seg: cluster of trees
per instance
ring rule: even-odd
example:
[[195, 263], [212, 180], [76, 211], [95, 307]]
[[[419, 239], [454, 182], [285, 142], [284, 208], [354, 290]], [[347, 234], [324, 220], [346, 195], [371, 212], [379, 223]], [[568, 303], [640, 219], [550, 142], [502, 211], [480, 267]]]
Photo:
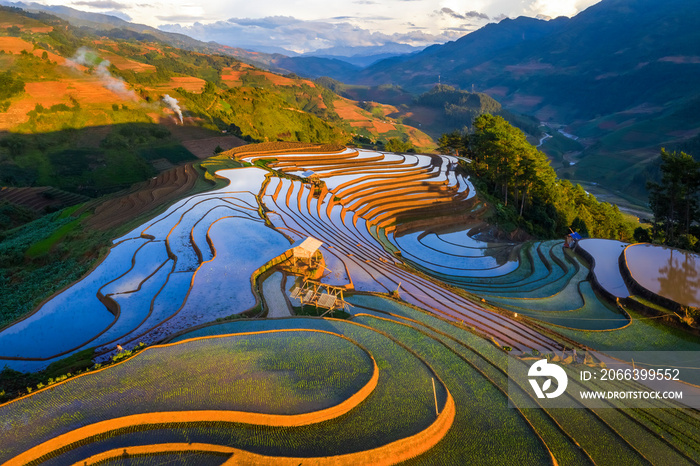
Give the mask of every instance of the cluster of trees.
[[384, 149], [385, 151], [398, 153], [415, 152], [415, 149], [411, 143], [398, 138], [391, 138], [384, 144]]
[[495, 100], [486, 94], [472, 93], [455, 89], [454, 87], [445, 85], [437, 85], [432, 89], [416, 98], [415, 103], [418, 105], [438, 109], [443, 112], [444, 123], [447, 127], [458, 128], [469, 127], [474, 119], [483, 113], [495, 114], [499, 113], [502, 109], [500, 104]]
[[23, 92], [25, 88], [25, 84], [23, 80], [22, 80], [11, 71], [7, 71], [3, 73], [0, 73], [0, 99], [6, 99], [14, 96]]
[[573, 185], [568, 181], [558, 179], [546, 156], [529, 143], [522, 131], [512, 126], [502, 117], [485, 114], [476, 118], [469, 133], [456, 132], [445, 134], [439, 139], [439, 147], [442, 153], [454, 153], [472, 160], [465, 166], [473, 174], [484, 189], [497, 200], [496, 211], [502, 226], [508, 229], [522, 228], [531, 233], [541, 237], [555, 237], [567, 234], [571, 228], [584, 235], [625, 240], [631, 240], [633, 235], [632, 223], [626, 220], [616, 206], [599, 202], [579, 185]]
[[151, 124], [128, 123], [123, 125], [115, 126], [111, 132], [100, 142], [100, 147], [106, 149], [129, 150], [141, 145], [164, 139], [171, 135], [170, 131], [163, 126]]
[[447, 85], [437, 85], [432, 89], [416, 98], [414, 104], [440, 110], [442, 114], [440, 123], [442, 128], [462, 128], [466, 131], [473, 129], [471, 126], [474, 119], [483, 114], [499, 115], [515, 126], [532, 135], [539, 135], [541, 132], [539, 128], [539, 121], [533, 117], [515, 114], [504, 109], [499, 102], [488, 95], [483, 93], [463, 91]]
[[649, 194], [649, 203], [654, 215], [651, 238], [645, 237], [643, 232], [638, 231], [634, 238], [638, 240], [647, 241], [652, 240], [673, 246], [700, 252], [700, 244], [697, 239], [700, 235], [700, 181], [700, 162], [694, 160], [692, 156], [683, 152], [668, 152], [662, 148], [660, 156], [661, 160], [660, 170], [662, 175], [659, 183], [655, 182], [646, 183]]

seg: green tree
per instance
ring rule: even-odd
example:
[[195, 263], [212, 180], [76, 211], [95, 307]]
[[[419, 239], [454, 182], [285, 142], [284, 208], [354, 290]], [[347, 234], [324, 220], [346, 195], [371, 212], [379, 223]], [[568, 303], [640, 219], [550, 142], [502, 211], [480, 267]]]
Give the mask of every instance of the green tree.
[[389, 152], [396, 152], [398, 153], [407, 152], [413, 149], [413, 145], [408, 142], [405, 142], [397, 138], [392, 138], [387, 141], [384, 149]]
[[466, 149], [465, 143], [465, 139], [459, 131], [452, 131], [454, 132], [443, 134], [438, 141], [438, 149], [442, 154], [453, 155], [462, 155]]
[[512, 126], [502, 117], [485, 114], [474, 119], [472, 131], [460, 139], [460, 134], [456, 132], [445, 134], [440, 139], [441, 150], [450, 151], [464, 144], [463, 153], [472, 160], [464, 166], [497, 198], [496, 217], [504, 228], [521, 227], [534, 234], [546, 237], [563, 236], [572, 228], [590, 236], [628, 240], [632, 240], [632, 224], [626, 220], [617, 207], [606, 203], [600, 203], [579, 185], [573, 185], [567, 180], [558, 180], [546, 156], [528, 143], [523, 132]]
[[633, 236], [635, 241], [639, 243], [651, 243], [652, 239], [647, 229], [641, 226], [637, 227], [634, 231], [634, 235]]
[[700, 194], [700, 163], [695, 161], [692, 156], [683, 152], [668, 152], [663, 148], [660, 155], [661, 159], [660, 171], [662, 176], [660, 183], [650, 182], [646, 184], [649, 191], [649, 203], [654, 215], [654, 236], [658, 237], [663, 231], [665, 242], [670, 245], [676, 245], [677, 240], [680, 236], [690, 234], [692, 224], [700, 218], [699, 200]]
[[478, 175], [486, 178], [494, 187], [505, 204], [512, 198], [522, 215], [529, 196], [535, 190], [542, 198], [547, 198], [552, 184], [556, 178], [547, 158], [528, 142], [523, 132], [512, 126], [502, 117], [485, 114], [476, 118], [473, 123], [474, 130], [467, 138], [467, 153], [473, 161], [472, 165]]
[[17, 77], [11, 71], [7, 71], [0, 74], [0, 99], [9, 98], [20, 93], [24, 92], [25, 87], [25, 83], [21, 79]]

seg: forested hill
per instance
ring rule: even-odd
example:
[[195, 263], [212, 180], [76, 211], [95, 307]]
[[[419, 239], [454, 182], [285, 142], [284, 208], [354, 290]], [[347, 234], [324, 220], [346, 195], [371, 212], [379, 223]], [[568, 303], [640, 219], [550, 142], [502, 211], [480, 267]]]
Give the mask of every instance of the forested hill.
[[558, 119], [588, 118], [625, 109], [643, 102], [658, 103], [699, 93], [694, 77], [700, 64], [700, 11], [693, 0], [673, 0], [662, 2], [651, 0], [604, 0], [571, 18], [563, 18], [547, 21], [523, 17], [489, 25], [454, 42], [434, 46], [412, 56], [391, 59], [376, 63], [363, 71], [358, 81], [368, 84], [382, 84], [391, 76], [396, 83], [410, 90], [426, 90], [432, 87], [440, 74], [442, 82], [470, 90], [473, 83], [479, 91], [498, 86], [493, 92], [508, 98], [504, 104], [516, 104], [512, 99], [525, 95], [533, 96], [532, 102], [520, 106], [535, 111], [548, 106], [556, 106]]
[[439, 140], [441, 152], [469, 156], [470, 163], [465, 164], [465, 169], [476, 176], [474, 182], [480, 185], [482, 195], [487, 198], [490, 193], [496, 206], [496, 218], [502, 228], [509, 232], [519, 227], [539, 237], [562, 237], [574, 229], [585, 236], [632, 241], [635, 223], [624, 217], [615, 205], [598, 201], [578, 184], [574, 185], [568, 181], [558, 179], [546, 156], [526, 141], [524, 134], [499, 116], [484, 114], [474, 120], [472, 132], [465, 134], [455, 132], [443, 135]]
[[472, 124], [475, 118], [484, 114], [500, 115], [516, 127], [533, 136], [539, 136], [541, 132], [538, 120], [528, 116], [513, 113], [502, 107], [500, 103], [485, 93], [463, 91], [447, 85], [439, 85], [415, 98], [412, 105], [408, 106], [405, 120], [411, 124], [415, 121], [427, 132], [437, 138], [445, 130], [460, 129], [458, 130], [472, 129]]
[[377, 117], [357, 106], [356, 102], [341, 97], [309, 80], [267, 72], [228, 56], [179, 49], [149, 36], [136, 40], [128, 37], [132, 32], [116, 28], [98, 32], [86, 27], [76, 28], [60, 18], [43, 13], [28, 13], [15, 8], [0, 7], [0, 153], [0, 186], [53, 186], [83, 195], [93, 196], [123, 188], [193, 157], [193, 140], [233, 135], [248, 141], [350, 142], [355, 138], [381, 144], [395, 138], [416, 147], [429, 148], [434, 143], [424, 133], [384, 116]]
[[[697, 83], [700, 69], [700, 9], [696, 0], [604, 0], [573, 17], [546, 21], [523, 17], [489, 25], [452, 42], [427, 48], [419, 53], [378, 62], [365, 69], [356, 78], [353, 84], [376, 85], [392, 82], [417, 95], [432, 88], [439, 80], [458, 89], [483, 92], [495, 98], [508, 110], [532, 115], [549, 126], [556, 137], [548, 139], [541, 149], [551, 156], [558, 174], [566, 178], [597, 183], [623, 196], [631, 196], [641, 203], [646, 200], [645, 182], [660, 177], [657, 159], [661, 148], [685, 150], [700, 159], [698, 138], [700, 131], [700, 88]], [[571, 138], [555, 133], [562, 128]]]

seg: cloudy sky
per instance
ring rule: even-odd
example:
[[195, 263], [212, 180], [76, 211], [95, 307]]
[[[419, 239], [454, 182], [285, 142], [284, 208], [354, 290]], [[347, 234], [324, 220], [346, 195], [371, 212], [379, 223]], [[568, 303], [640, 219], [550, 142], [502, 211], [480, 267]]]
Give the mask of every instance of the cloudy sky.
[[210, 0], [205, 2], [189, 0], [175, 0], [146, 3], [142, 0], [72, 0], [61, 4], [86, 11], [114, 14], [133, 21], [175, 32], [181, 32], [202, 40], [212, 40], [229, 45], [250, 48], [263, 45], [280, 47], [298, 52], [304, 52], [336, 46], [370, 46], [393, 42], [421, 46], [453, 40], [490, 22], [497, 22], [504, 18], [521, 16], [542, 17], [571, 16], [601, 0], [346, 0]]

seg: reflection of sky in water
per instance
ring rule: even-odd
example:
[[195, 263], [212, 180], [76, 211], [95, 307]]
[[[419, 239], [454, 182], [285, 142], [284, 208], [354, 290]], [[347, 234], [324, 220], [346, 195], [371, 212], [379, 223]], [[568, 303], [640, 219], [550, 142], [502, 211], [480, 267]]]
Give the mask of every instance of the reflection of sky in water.
[[644, 244], [631, 246], [626, 253], [627, 264], [632, 275], [639, 284], [655, 293], [687, 306], [700, 307], [700, 255], [665, 247]]
[[[163, 213], [136, 228], [118, 240], [106, 258], [83, 279], [50, 299], [34, 313], [0, 332], [0, 369], [6, 364], [16, 370], [38, 370], [49, 364], [52, 358], [89, 346], [101, 346], [149, 330], [175, 314], [185, 299], [195, 270], [200, 270], [191, 293], [190, 307], [209, 304], [210, 296], [201, 297], [199, 287], [203, 279], [215, 282], [213, 289], [222, 289], [220, 299], [215, 302], [228, 315], [255, 304], [248, 280], [252, 272], [269, 259], [278, 255], [290, 246], [285, 237], [260, 222], [255, 194], [259, 191], [267, 171], [254, 167], [220, 170], [217, 175], [229, 178], [230, 184], [222, 189], [190, 196], [177, 202]], [[234, 269], [228, 278], [206, 239], [207, 231], [221, 256], [229, 253], [227, 265]], [[121, 305], [118, 321], [98, 298], [98, 292], [110, 296]], [[195, 245], [208, 262], [201, 268]], [[240, 244], [253, 245], [232, 251], [226, 249]], [[45, 360], [41, 361], [9, 360], [16, 357]], [[139, 235], [144, 231], [155, 239], [150, 240]], [[178, 260], [168, 259], [173, 254]], [[220, 303], [228, 298], [226, 306]]]
[[593, 258], [595, 262], [595, 266], [593, 272], [599, 284], [610, 293], [614, 296], [624, 298], [630, 295], [619, 268], [619, 257], [627, 243], [617, 241], [602, 239], [584, 239], [579, 242], [579, 246], [589, 253]]

